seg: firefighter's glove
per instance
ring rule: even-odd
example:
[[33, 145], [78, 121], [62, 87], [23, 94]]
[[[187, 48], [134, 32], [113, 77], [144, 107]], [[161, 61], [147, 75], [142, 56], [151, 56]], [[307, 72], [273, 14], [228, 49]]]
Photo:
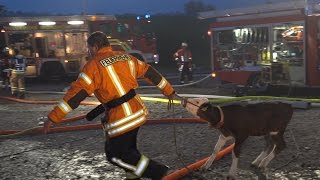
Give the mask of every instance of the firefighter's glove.
[[88, 121], [92, 121], [94, 119], [102, 113], [105, 112], [105, 109], [103, 105], [101, 103], [100, 105], [96, 107], [88, 113], [86, 114], [86, 118]]
[[43, 126], [43, 130], [44, 134], [47, 134], [50, 130], [50, 128], [52, 125], [53, 124], [51, 120], [49, 118], [44, 122]]
[[168, 96], [167, 95], [168, 101], [168, 106], [167, 107], [168, 111], [172, 109], [173, 110], [174, 110], [174, 106], [173, 99], [174, 101], [175, 92], [173, 92], [173, 93]]
[[181, 72], [183, 70], [183, 66], [182, 66], [177, 70]]
[[46, 120], [47, 122], [48, 118], [49, 117], [44, 116], [40, 116], [42, 117], [37, 118], [38, 124], [38, 126], [43, 126]]

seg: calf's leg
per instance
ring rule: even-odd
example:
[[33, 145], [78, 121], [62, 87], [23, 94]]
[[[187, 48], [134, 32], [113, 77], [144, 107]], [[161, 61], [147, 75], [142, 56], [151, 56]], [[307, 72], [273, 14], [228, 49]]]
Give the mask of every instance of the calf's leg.
[[228, 179], [235, 179], [237, 175], [238, 163], [240, 155], [240, 151], [242, 143], [246, 140], [248, 136], [239, 136], [241, 137], [236, 136], [235, 139], [235, 144], [232, 154], [232, 162], [229, 172]]
[[218, 141], [215, 146], [214, 149], [213, 153], [212, 154], [208, 160], [206, 161], [204, 165], [202, 165], [201, 170], [206, 170], [211, 166], [213, 162], [216, 157], [217, 154], [225, 144], [227, 141], [233, 139], [233, 137], [231, 136], [226, 137], [222, 135], [220, 135]]
[[286, 146], [283, 137], [284, 132], [270, 132], [270, 136], [272, 141], [273, 147], [270, 153], [260, 162], [259, 167], [265, 169], [266, 167], [274, 157], [282, 151], [285, 147]]
[[267, 135], [265, 135], [264, 138], [266, 142], [266, 146], [264, 150], [265, 151], [262, 151], [260, 155], [251, 163], [253, 165], [251, 166], [258, 167], [262, 160], [271, 152], [272, 148], [272, 140], [269, 134]]

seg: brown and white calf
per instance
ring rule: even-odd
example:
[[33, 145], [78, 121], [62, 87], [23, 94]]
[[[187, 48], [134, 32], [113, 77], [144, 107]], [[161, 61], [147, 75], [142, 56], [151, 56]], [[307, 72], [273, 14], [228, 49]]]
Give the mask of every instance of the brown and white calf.
[[237, 103], [221, 106], [215, 106], [209, 103], [208, 98], [191, 98], [184, 100], [183, 105], [188, 111], [206, 121], [213, 127], [218, 129], [221, 134], [217, 143], [214, 148], [214, 151], [210, 157], [200, 169], [204, 170], [208, 169], [212, 164], [217, 154], [228, 140], [235, 140], [235, 145], [232, 154], [232, 162], [228, 177], [231, 178], [236, 178], [241, 144], [250, 136], [264, 136], [267, 144], [264, 150], [252, 163], [252, 165], [264, 170], [271, 160], [281, 151], [285, 148], [285, 142], [283, 136], [286, 128], [291, 119], [293, 113], [293, 109], [290, 104], [278, 102], [261, 102], [252, 104], [250, 103]]

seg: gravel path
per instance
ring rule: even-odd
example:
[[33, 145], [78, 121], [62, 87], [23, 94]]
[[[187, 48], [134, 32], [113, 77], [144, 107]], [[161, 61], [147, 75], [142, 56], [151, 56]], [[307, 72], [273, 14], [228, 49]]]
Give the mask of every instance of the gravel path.
[[[0, 139], [0, 179], [11, 180], [74, 179], [96, 179], [121, 180], [123, 176], [123, 171], [107, 162], [104, 155], [104, 138], [101, 130], [85, 130], [87, 131], [70, 132], [33, 136], [27, 136], [11, 139]], [[173, 124], [145, 125], [140, 129], [138, 144], [140, 151], [154, 159], [167, 164], [173, 169], [179, 169], [204, 158], [210, 155], [219, 135], [217, 131], [209, 128], [206, 124], [177, 123]], [[320, 109], [313, 108], [308, 110], [295, 110], [293, 118], [284, 137], [288, 147], [270, 163], [268, 173], [270, 179], [320, 179], [320, 123], [319, 119]], [[0, 100], [0, 130], [23, 129], [32, 127], [38, 124], [38, 118], [45, 115], [52, 109], [53, 105], [22, 104], [8, 101]], [[243, 146], [239, 166], [239, 179], [257, 179], [257, 175], [250, 168], [250, 163], [263, 150], [264, 142], [261, 137], [250, 137]], [[223, 179], [229, 169], [231, 162], [231, 154], [214, 163], [207, 172], [194, 172], [183, 178], [183, 180], [196, 179], [212, 180], [217, 179]], [[180, 106], [175, 106], [174, 112], [168, 112], [166, 103], [145, 101], [150, 113], [149, 119], [174, 118], [193, 117]], [[203, 84], [192, 87], [176, 88], [177, 92], [184, 93], [226, 95], [230, 94], [230, 89], [223, 89], [213, 85], [205, 88]], [[62, 96], [58, 95], [28, 94], [26, 98], [36, 100], [59, 100]], [[88, 112], [95, 106], [81, 105], [78, 109], [72, 112], [68, 117], [74, 116]], [[141, 93], [159, 93], [159, 90], [137, 90]], [[69, 124], [84, 124], [89, 122], [83, 120]]]

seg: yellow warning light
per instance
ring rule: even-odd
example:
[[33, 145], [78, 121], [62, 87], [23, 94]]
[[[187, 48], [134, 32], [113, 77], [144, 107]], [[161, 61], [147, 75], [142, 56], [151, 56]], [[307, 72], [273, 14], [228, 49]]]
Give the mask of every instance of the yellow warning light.
[[212, 75], [211, 76], [214, 78], [216, 77], [216, 73], [214, 72], [210, 74]]

